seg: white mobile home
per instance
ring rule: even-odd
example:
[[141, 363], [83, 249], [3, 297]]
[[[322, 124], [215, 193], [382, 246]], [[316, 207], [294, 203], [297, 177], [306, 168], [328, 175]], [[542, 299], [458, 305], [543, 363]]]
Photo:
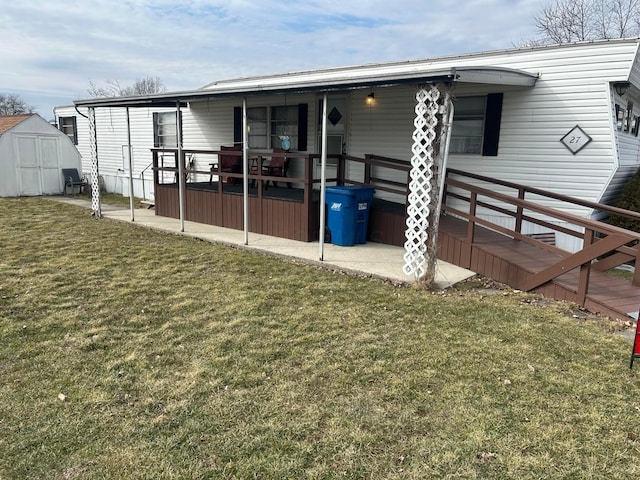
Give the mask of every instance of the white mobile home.
[[8, 197], [17, 196], [34, 196], [46, 194], [62, 194], [64, 187], [62, 168], [76, 168], [81, 175], [81, 157], [70, 138], [37, 114], [24, 114], [22, 115], [0, 116], [0, 196]]
[[[407, 203], [407, 169], [372, 164], [367, 155], [403, 163], [409, 168], [415, 146], [416, 92], [420, 85], [438, 85], [443, 95], [451, 95], [455, 109], [448, 153], [448, 167], [563, 194], [592, 202], [612, 203], [640, 163], [640, 63], [637, 38], [506, 50], [392, 63], [366, 65], [215, 82], [197, 90], [148, 96], [77, 101], [75, 106], [55, 109], [60, 124], [75, 122], [85, 172], [91, 166], [89, 122], [77, 112], [94, 111], [98, 164], [108, 190], [128, 193], [124, 181], [128, 168], [128, 151], [131, 144], [135, 195], [147, 195], [153, 189], [158, 205], [157, 188], [177, 180], [177, 174], [164, 164], [165, 155], [176, 149], [179, 130], [188, 165], [187, 191], [214, 189], [221, 170], [212, 171], [222, 148], [247, 142], [261, 168], [265, 152], [281, 146], [281, 136], [290, 141], [288, 177], [295, 179], [293, 191], [309, 184], [317, 190], [319, 167], [315, 157], [321, 150], [323, 117], [326, 121], [327, 153], [345, 158], [329, 160], [328, 177], [359, 176], [376, 188], [376, 201], [398, 206], [403, 213]], [[228, 226], [241, 225], [237, 220], [229, 221], [232, 209], [205, 204], [200, 195], [186, 203], [191, 219]], [[372, 234], [372, 240], [403, 244], [404, 223], [387, 224], [379, 227], [394, 231]], [[584, 217], [594, 216], [594, 209], [544, 199], [541, 203]], [[280, 235], [268, 225], [267, 212], [256, 208], [251, 229]], [[514, 220], [486, 211], [481, 213], [500, 223]], [[152, 181], [151, 166], [155, 154], [161, 174]], [[312, 240], [320, 234], [317, 225], [300, 239]], [[176, 217], [177, 208], [160, 208], [157, 213]], [[305, 227], [317, 219], [304, 217], [293, 229]], [[525, 224], [523, 233], [535, 233], [538, 226]], [[328, 110], [323, 116], [321, 100], [327, 95]], [[247, 132], [243, 132], [242, 114], [246, 114]], [[376, 230], [376, 209], [372, 208], [373, 225]], [[209, 213], [193, 213], [201, 205]], [[305, 194], [311, 206], [314, 196]], [[264, 172], [252, 170], [259, 177]]]

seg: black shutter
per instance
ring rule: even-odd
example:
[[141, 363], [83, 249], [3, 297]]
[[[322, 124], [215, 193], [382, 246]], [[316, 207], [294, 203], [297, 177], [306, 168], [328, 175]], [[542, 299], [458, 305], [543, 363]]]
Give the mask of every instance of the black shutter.
[[242, 122], [243, 124], [242, 115], [242, 107], [234, 107], [233, 130], [234, 128], [233, 135], [234, 139], [233, 140], [234, 144], [242, 144], [243, 140], [242, 129]]
[[159, 147], [159, 133], [158, 129], [159, 113], [157, 112], [153, 112], [153, 123], [154, 147], [157, 148]]
[[[179, 116], [177, 111], [176, 116], [176, 131], [178, 127], [178, 123], [179, 121], [180, 129], [180, 146], [183, 146], [184, 144], [183, 140], [184, 136], [182, 120], [182, 110], [179, 110]], [[177, 138], [177, 130], [176, 132], [176, 140]], [[176, 147], [178, 147], [178, 144], [176, 144]]]
[[482, 156], [497, 156], [498, 154], [499, 137], [500, 131], [502, 106], [503, 102], [503, 93], [495, 93], [491, 94], [488, 94], [486, 108], [483, 147]]
[[308, 121], [308, 104], [304, 103], [298, 105], [298, 144], [297, 151], [307, 151]]
[[78, 145], [78, 137], [77, 124], [77, 120], [76, 116], [74, 116], [72, 117], [73, 123], [73, 139], [74, 145]]

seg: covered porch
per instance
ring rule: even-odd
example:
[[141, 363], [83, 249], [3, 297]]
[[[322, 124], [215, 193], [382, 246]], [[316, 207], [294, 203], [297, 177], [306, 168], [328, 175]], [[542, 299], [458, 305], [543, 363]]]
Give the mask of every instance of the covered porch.
[[[249, 232], [308, 242], [319, 240], [319, 260], [323, 260], [326, 218], [325, 186], [338, 185], [366, 185], [376, 189], [375, 199], [369, 210], [367, 240], [405, 247], [404, 272], [431, 283], [436, 259], [436, 235], [441, 193], [441, 174], [445, 169], [453, 115], [452, 89], [458, 84], [497, 86], [501, 88], [526, 89], [535, 85], [537, 75], [517, 70], [492, 67], [459, 67], [408, 69], [371, 66], [347, 74], [334, 70], [215, 83], [195, 91], [137, 97], [77, 101], [76, 106], [87, 106], [91, 141], [93, 209], [96, 217], [100, 216], [98, 155], [95, 110], [102, 107], [126, 109], [129, 190], [133, 191], [133, 152], [129, 114], [129, 108], [175, 108], [175, 125], [171, 130], [176, 148], [152, 148], [156, 215], [179, 219], [182, 231], [186, 220], [243, 231], [246, 246]], [[274, 109], [296, 102], [298, 148], [287, 155], [297, 166], [286, 179], [287, 186], [267, 188], [269, 182], [284, 180], [261, 169], [264, 158], [274, 152], [253, 151], [248, 120], [249, 100], [269, 107], [255, 107], [275, 115]], [[387, 92], [386, 114], [379, 113], [374, 123], [372, 108], [358, 107], [351, 93], [374, 88]], [[337, 145], [340, 154], [329, 155], [329, 125], [344, 119], [350, 130], [348, 138]], [[221, 159], [224, 145], [241, 148], [234, 153], [242, 163], [239, 170], [223, 172]], [[337, 92], [347, 96], [351, 117], [329, 111], [329, 97]], [[402, 159], [365, 153], [371, 148]], [[277, 147], [275, 140], [265, 134], [265, 146]], [[277, 128], [265, 129], [272, 137], [281, 133]], [[190, 123], [183, 125], [183, 110], [189, 113]], [[331, 161], [336, 175], [326, 169]], [[131, 200], [131, 221], [135, 217]], [[208, 145], [203, 149], [188, 146]]]
[[[184, 220], [238, 230], [242, 230], [244, 223], [244, 192], [243, 172], [223, 172], [220, 157], [237, 156], [240, 166], [242, 153], [216, 150], [164, 149], [152, 149], [156, 215], [180, 219], [179, 198], [179, 170], [183, 171], [184, 185]], [[297, 165], [289, 171], [302, 172], [302, 176], [272, 176], [264, 166], [268, 164], [273, 153], [268, 151], [249, 150], [247, 187], [248, 199], [248, 228], [249, 232], [305, 242], [317, 241], [320, 237], [320, 185], [322, 180], [317, 174], [320, 170], [321, 155], [315, 154], [286, 153], [286, 161]], [[372, 187], [379, 193], [384, 193], [387, 199], [375, 198], [369, 208], [367, 240], [388, 245], [403, 246], [406, 226], [406, 204], [411, 166], [409, 162], [370, 154], [362, 158], [346, 155], [329, 155], [327, 161], [335, 166], [335, 176], [326, 176], [326, 185], [351, 185]], [[389, 179], [404, 178], [403, 182]], [[182, 162], [182, 167], [178, 163], [178, 157]]]

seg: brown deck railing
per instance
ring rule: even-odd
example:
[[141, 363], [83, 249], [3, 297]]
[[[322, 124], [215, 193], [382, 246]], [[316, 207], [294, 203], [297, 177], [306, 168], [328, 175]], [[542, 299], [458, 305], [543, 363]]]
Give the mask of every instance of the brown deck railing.
[[[192, 174], [197, 174], [210, 177], [212, 174], [219, 178], [215, 181], [222, 182], [227, 178], [243, 179], [243, 172], [222, 172], [219, 160], [219, 155], [232, 156], [238, 156], [241, 163], [243, 151], [232, 151], [189, 149], [182, 149], [185, 179]], [[176, 148], [152, 148], [153, 165], [156, 183], [160, 180], [158, 175], [162, 172], [170, 172], [177, 175], [178, 169], [178, 164], [177, 160], [178, 152]], [[262, 167], [265, 159], [274, 156], [272, 151], [249, 150], [249, 181], [283, 181], [282, 177], [262, 175]], [[303, 177], [299, 178], [287, 177], [287, 182], [300, 183], [306, 185], [311, 183], [313, 161], [319, 155], [300, 154], [294, 153], [287, 155], [289, 159], [299, 159], [304, 161], [305, 167]], [[187, 167], [186, 160], [190, 155], [203, 155], [210, 158], [211, 162], [206, 162], [211, 166], [206, 171]], [[171, 156], [171, 164], [167, 166], [163, 164], [163, 155]]]
[[[408, 192], [409, 174], [411, 167], [406, 161], [367, 153], [364, 158], [346, 155], [329, 155], [328, 159], [337, 161], [337, 173], [335, 177], [327, 177], [327, 183], [362, 185], [374, 185], [377, 190], [406, 196]], [[228, 178], [243, 179], [243, 173], [222, 172], [218, 159], [219, 155], [242, 157], [242, 151], [230, 151], [191, 149], [182, 149], [185, 179], [192, 174], [197, 174], [205, 176], [216, 175], [218, 181]], [[169, 172], [177, 179], [178, 165], [177, 161], [178, 151], [174, 148], [152, 148], [153, 166], [156, 184], [160, 182], [159, 175], [163, 172]], [[303, 177], [286, 177], [286, 182], [291, 183], [302, 184], [305, 188], [322, 181], [314, 176], [314, 163], [320, 159], [320, 154], [287, 153], [287, 157], [291, 160], [304, 161]], [[264, 160], [273, 156], [272, 151], [249, 150], [249, 182], [284, 181], [283, 177], [275, 177], [261, 174]], [[188, 168], [186, 160], [191, 155], [201, 155], [212, 156], [211, 168], [206, 170], [200, 170], [196, 168]], [[359, 163], [364, 165], [362, 178], [358, 179], [347, 173], [347, 166], [349, 162]], [[389, 180], [378, 172], [383, 169], [395, 170], [403, 173], [404, 181]], [[163, 154], [171, 157], [170, 165], [164, 165]]]
[[[543, 190], [457, 170], [449, 169], [446, 175], [443, 211], [466, 219], [468, 223], [466, 246], [469, 257], [474, 240], [474, 232], [477, 224], [518, 240], [532, 244], [558, 254], [562, 257], [557, 263], [533, 275], [526, 281], [525, 290], [530, 291], [575, 268], [580, 268], [578, 298], [584, 302], [588, 289], [591, 268], [603, 271], [633, 260], [638, 266], [640, 234], [597, 221], [541, 205], [538, 200], [546, 198], [564, 202], [568, 205], [575, 205], [640, 220], [640, 214]], [[574, 254], [521, 233], [524, 221], [583, 240], [582, 248]], [[478, 216], [478, 207], [514, 218], [514, 228], [509, 228]], [[467, 211], [446, 204], [449, 198], [454, 198], [468, 205]], [[634, 286], [640, 286], [640, 268], [636, 268], [632, 281]], [[527, 200], [527, 196], [536, 195], [536, 202]], [[568, 226], [553, 224], [554, 220]], [[497, 188], [508, 193], [498, 193]]]
[[[347, 184], [373, 186], [378, 191], [391, 193], [403, 196], [405, 199], [408, 194], [409, 174], [412, 166], [406, 161], [373, 154], [366, 154], [365, 158], [361, 158], [347, 155], [340, 156], [338, 167], [337, 182], [341, 184]], [[360, 180], [353, 177], [347, 173], [347, 166], [349, 162], [364, 164], [363, 175]], [[399, 172], [404, 181], [389, 180], [388, 176], [382, 175], [384, 169]]]
[[[274, 155], [272, 151], [249, 150], [248, 178], [250, 187], [250, 215], [253, 219], [253, 231], [307, 241], [317, 238], [319, 226], [318, 200], [313, 191], [321, 181], [317, 174], [321, 155], [291, 152], [287, 153], [290, 168], [287, 177], [268, 176], [261, 166]], [[221, 172], [220, 155], [235, 156], [242, 162], [243, 151], [224, 150], [182, 149], [183, 183], [187, 197], [186, 219], [233, 228], [240, 228], [242, 213], [238, 203], [237, 186], [231, 198], [226, 196], [230, 189], [224, 187], [229, 178], [240, 184], [243, 172]], [[409, 164], [405, 161], [370, 154], [362, 158], [344, 155], [330, 155], [329, 159], [336, 165], [336, 174], [326, 179], [329, 185], [341, 185], [345, 184], [373, 186], [378, 191], [399, 195], [399, 201], [404, 208], [407, 192]], [[160, 215], [175, 217], [178, 213], [175, 187], [178, 182], [178, 151], [174, 148], [157, 148], [152, 150], [154, 181], [157, 193], [156, 212]], [[296, 218], [295, 222], [282, 221], [274, 211], [274, 202], [285, 202], [264, 194], [269, 181], [285, 183], [303, 192], [286, 199], [287, 205], [280, 205], [281, 215]], [[380, 221], [381, 228], [376, 232], [375, 241], [396, 244], [385, 234], [384, 229], [397, 230], [388, 225], [389, 220], [385, 218]], [[270, 224], [284, 222], [292, 224], [288, 226], [277, 226], [275, 230]], [[205, 184], [216, 185], [205, 192]], [[352, 169], [350, 163], [363, 165]], [[293, 178], [290, 172], [299, 172]], [[198, 209], [208, 211], [200, 214]], [[210, 196], [216, 196], [217, 200], [212, 200]], [[299, 229], [306, 231], [300, 235]], [[389, 171], [397, 172], [390, 175]], [[292, 203], [300, 206], [295, 208]], [[190, 161], [196, 158], [197, 162]]]

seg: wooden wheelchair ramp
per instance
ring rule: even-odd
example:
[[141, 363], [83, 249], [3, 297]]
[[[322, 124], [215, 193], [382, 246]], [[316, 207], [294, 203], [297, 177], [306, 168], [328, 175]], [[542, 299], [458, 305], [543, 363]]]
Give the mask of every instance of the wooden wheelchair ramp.
[[[474, 242], [471, 248], [470, 263], [466, 264], [465, 253], [469, 249], [466, 240], [467, 222], [453, 217], [445, 216], [440, 219], [438, 258], [457, 265], [462, 266], [482, 275], [521, 290], [525, 290], [526, 281], [536, 274], [554, 265], [564, 257], [546, 250], [481, 227], [476, 229]], [[579, 269], [576, 268], [557, 277], [532, 291], [557, 300], [563, 300], [580, 304], [590, 311], [607, 315], [613, 318], [625, 318], [637, 312], [640, 305], [640, 288], [632, 286], [630, 283], [603, 272], [592, 270], [588, 291], [583, 303], [578, 300]]]
[[[464, 267], [517, 289], [539, 293], [550, 298], [576, 303], [590, 311], [621, 319], [636, 316], [640, 305], [640, 269], [636, 269], [631, 282], [611, 275], [605, 271], [623, 263], [638, 263], [640, 234], [543, 206], [539, 203], [525, 200], [526, 193], [532, 193], [538, 198], [545, 196], [619, 214], [640, 218], [638, 214], [603, 205], [591, 203], [451, 169], [447, 174], [443, 210], [444, 214], [440, 221], [438, 241], [438, 257], [446, 261]], [[582, 239], [583, 249], [577, 252], [567, 252], [534, 237], [520, 233], [527, 223]], [[489, 222], [485, 213], [491, 209], [513, 217], [513, 227], [509, 228]], [[514, 195], [507, 194], [504, 187], [516, 189]], [[479, 186], [483, 182], [493, 184], [488, 188]], [[462, 178], [474, 180], [473, 184], [462, 181]], [[478, 215], [478, 209], [483, 209], [485, 216]], [[570, 228], [557, 225], [561, 221]]]

